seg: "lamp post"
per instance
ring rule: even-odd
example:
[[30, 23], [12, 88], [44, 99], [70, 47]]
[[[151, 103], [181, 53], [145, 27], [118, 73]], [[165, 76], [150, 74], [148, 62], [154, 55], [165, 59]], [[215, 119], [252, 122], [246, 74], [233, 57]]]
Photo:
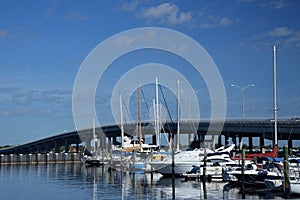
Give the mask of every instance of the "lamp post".
[[235, 87], [239, 89], [241, 89], [242, 93], [242, 119], [244, 120], [245, 119], [244, 108], [244, 90], [250, 87], [254, 87], [255, 85], [254, 84], [250, 84], [243, 87], [237, 86], [239, 85], [231, 84], [231, 87]]

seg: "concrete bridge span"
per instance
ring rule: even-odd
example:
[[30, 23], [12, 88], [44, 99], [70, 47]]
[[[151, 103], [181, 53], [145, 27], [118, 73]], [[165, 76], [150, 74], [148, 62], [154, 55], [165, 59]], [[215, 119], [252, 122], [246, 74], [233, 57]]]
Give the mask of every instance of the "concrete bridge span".
[[[273, 140], [274, 138], [274, 122], [271, 120], [226, 120], [223, 127], [220, 135], [214, 132], [207, 132], [210, 122], [202, 120], [204, 121], [180, 121], [180, 134], [196, 134], [199, 140], [204, 140], [207, 135], [214, 135], [218, 136], [217, 143], [222, 146], [221, 137], [225, 138], [223, 143], [227, 144], [230, 138], [233, 143], [236, 143], [238, 137], [240, 139], [246, 137], [249, 139], [250, 150], [253, 146], [253, 138], [258, 136], [260, 142], [259, 146], [264, 146], [264, 139]], [[92, 129], [84, 129], [86, 130], [73, 131], [56, 135], [24, 144], [0, 150], [0, 154], [21, 154], [36, 153], [59, 152], [63, 149], [67, 151], [71, 145], [76, 147], [75, 149], [79, 150], [79, 146], [83, 141], [88, 148], [92, 139]], [[278, 120], [278, 140], [287, 140], [290, 148], [292, 148], [292, 140], [300, 140], [300, 120], [294, 119], [287, 120]], [[109, 125], [96, 128], [96, 133], [99, 140], [100, 138], [100, 147], [105, 148], [109, 147], [108, 140], [115, 144], [119, 143], [117, 139], [121, 135], [121, 131], [119, 125]], [[142, 131], [144, 136], [147, 135], [154, 135], [154, 126], [149, 122], [144, 122], [142, 125]], [[177, 134], [177, 123], [164, 123], [162, 132]], [[134, 123], [124, 125], [125, 134], [131, 136], [136, 135], [136, 124]], [[155, 137], [153, 136], [153, 143], [155, 143]], [[214, 122], [218, 127], [218, 122]]]

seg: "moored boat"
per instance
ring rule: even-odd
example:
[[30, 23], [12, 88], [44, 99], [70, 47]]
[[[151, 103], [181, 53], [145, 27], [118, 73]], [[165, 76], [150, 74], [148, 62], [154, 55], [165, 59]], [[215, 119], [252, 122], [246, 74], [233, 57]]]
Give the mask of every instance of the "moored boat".
[[[202, 149], [204, 148], [185, 151], [181, 151], [177, 152], [174, 156], [174, 172], [175, 176], [181, 176], [185, 173], [191, 170], [192, 170], [193, 166], [200, 166], [203, 162], [204, 156], [207, 155], [207, 159], [208, 159], [213, 156], [219, 156], [217, 157], [221, 159], [225, 156], [223, 155], [227, 156], [234, 147], [234, 144], [224, 149], [218, 149], [214, 151], [209, 149]], [[172, 159], [171, 155], [162, 160], [163, 161], [157, 161], [149, 162], [150, 165], [158, 172], [164, 175], [165, 176], [171, 176], [172, 174]]]
[[[246, 153], [245, 156], [245, 160], [251, 160], [255, 158], [260, 158], [264, 157], [277, 158], [278, 156], [278, 146], [276, 143], [273, 148], [270, 152], [260, 153]], [[241, 160], [242, 158], [241, 154], [239, 154], [236, 156], [231, 158], [234, 160]]]
[[95, 127], [95, 123], [93, 118], [93, 152], [91, 152], [86, 148], [85, 148], [82, 159], [81, 159], [83, 163], [84, 163], [89, 166], [97, 166], [104, 165], [108, 163], [108, 161], [107, 157], [103, 155], [104, 152], [100, 152], [103, 154], [101, 155], [99, 155], [99, 149], [97, 148], [97, 144], [98, 142]]
[[[244, 175], [242, 173], [242, 169], [241, 166], [234, 169], [230, 171], [223, 171], [223, 180], [226, 181], [231, 182], [235, 181], [242, 182], [242, 179], [243, 180], [246, 185], [255, 186], [266, 187], [265, 181], [266, 179], [271, 180], [282, 180], [282, 171], [281, 173], [282, 165], [279, 163], [271, 162], [271, 163], [264, 164], [262, 169], [258, 168], [256, 164], [252, 163], [253, 164], [247, 164], [245, 167], [244, 171]], [[243, 179], [243, 175], [245, 179]]]
[[200, 166], [194, 166], [192, 170], [183, 174], [183, 178], [184, 177], [189, 180], [190, 179], [198, 179], [203, 177], [204, 175], [204, 167], [205, 169], [205, 176], [206, 176], [210, 179], [222, 179], [222, 173], [224, 169], [224, 167], [233, 166], [231, 167], [238, 166], [238, 161], [231, 160], [229, 157], [223, 156], [218, 156], [220, 155], [216, 156], [212, 156], [211, 159], [209, 156], [208, 159], [206, 161], [206, 166], [204, 166], [204, 161], [202, 161]]

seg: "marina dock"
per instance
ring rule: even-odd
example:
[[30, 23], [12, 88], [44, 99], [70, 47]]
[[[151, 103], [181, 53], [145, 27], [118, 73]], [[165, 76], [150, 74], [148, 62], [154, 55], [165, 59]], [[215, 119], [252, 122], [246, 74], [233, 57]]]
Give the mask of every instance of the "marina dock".
[[81, 154], [77, 153], [51, 153], [43, 154], [37, 153], [39, 154], [10, 154], [6, 155], [2, 154], [0, 156], [0, 165], [4, 165], [27, 164], [38, 164], [59, 163], [76, 163], [81, 162]]

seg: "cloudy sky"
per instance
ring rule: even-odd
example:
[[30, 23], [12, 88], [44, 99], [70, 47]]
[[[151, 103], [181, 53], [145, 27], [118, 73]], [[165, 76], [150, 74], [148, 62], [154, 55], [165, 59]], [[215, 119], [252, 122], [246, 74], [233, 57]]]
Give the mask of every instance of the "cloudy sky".
[[[243, 87], [253, 83], [256, 86], [245, 89], [245, 118], [272, 118], [273, 96], [273, 44], [277, 45], [278, 114], [281, 118], [300, 116], [300, 83], [299, 79], [300, 49], [300, 28], [299, 17], [300, 2], [290, 0], [258, 0], [204, 1], [200, 0], [182, 1], [107, 1], [62, 1], [58, 0], [48, 1], [37, 1], [32, 0], [24, 1], [10, 1], [2, 0], [0, 6], [0, 145], [11, 144], [20, 144], [75, 129], [72, 114], [72, 91], [77, 72], [86, 56], [101, 42], [114, 35], [127, 30], [143, 27], [162, 27], [178, 31], [192, 38], [204, 47], [214, 61], [222, 77], [226, 92], [227, 104], [226, 118], [241, 118], [241, 90], [230, 85], [234, 84]], [[125, 71], [118, 71], [118, 67], [112, 67], [99, 85], [102, 90], [97, 92], [97, 112], [103, 120], [103, 115], [107, 116], [104, 123], [112, 123], [109, 107], [111, 95], [110, 91], [117, 77], [121, 77]], [[182, 62], [174, 55], [162, 55], [156, 51], [146, 51], [122, 57], [119, 62], [126, 66], [126, 71], [137, 64], [153, 62], [172, 64]], [[203, 88], [197, 88], [197, 94], [200, 99], [200, 107], [203, 111], [202, 116], [209, 117], [209, 95]], [[188, 69], [183, 62], [181, 68], [183, 74], [192, 82], [198, 81]]]

